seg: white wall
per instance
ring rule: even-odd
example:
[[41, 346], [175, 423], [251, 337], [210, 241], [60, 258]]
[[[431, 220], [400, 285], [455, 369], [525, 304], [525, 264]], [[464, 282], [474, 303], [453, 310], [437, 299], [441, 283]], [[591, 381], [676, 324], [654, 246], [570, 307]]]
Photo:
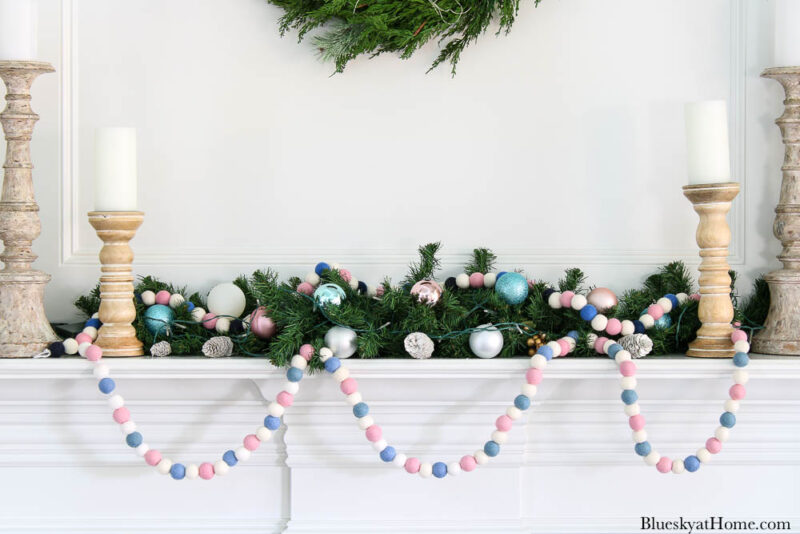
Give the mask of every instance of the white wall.
[[37, 197], [42, 209], [43, 234], [36, 244], [40, 267], [55, 275], [47, 291], [48, 314], [55, 321], [72, 316], [71, 299], [96, 283], [98, 241], [84, 215], [93, 207], [92, 131], [102, 125], [133, 125], [139, 129], [140, 184], [139, 205], [148, 215], [134, 243], [137, 274], [152, 273], [199, 289], [270, 264], [287, 276], [306, 273], [317, 260], [340, 261], [368, 283], [403, 273], [418, 244], [438, 239], [446, 244], [446, 274], [456, 273], [473, 246], [490, 246], [500, 255], [501, 267], [524, 267], [532, 277], [554, 280], [566, 266], [583, 266], [593, 282], [621, 289], [638, 284], [642, 276], [672, 258], [696, 261], [695, 216], [680, 189], [686, 180], [682, 106], [685, 101], [721, 97], [730, 100], [733, 173], [745, 185], [732, 214], [734, 233], [731, 264], [748, 276], [776, 267], [777, 242], [771, 237], [772, 211], [778, 195], [781, 148], [778, 128], [771, 122], [781, 112], [780, 86], [757, 76], [771, 61], [771, 4], [741, 0], [677, 1], [545, 1], [537, 8], [526, 1], [510, 36], [495, 38], [491, 32], [466, 51], [455, 79], [446, 67], [424, 74], [438, 50], [433, 43], [407, 62], [389, 56], [353, 62], [343, 75], [330, 76], [331, 66], [318, 61], [309, 44], [277, 36], [278, 9], [261, 0], [144, 0], [40, 0], [41, 56], [55, 65], [58, 73], [41, 78], [34, 87], [34, 107], [41, 115], [33, 146]]

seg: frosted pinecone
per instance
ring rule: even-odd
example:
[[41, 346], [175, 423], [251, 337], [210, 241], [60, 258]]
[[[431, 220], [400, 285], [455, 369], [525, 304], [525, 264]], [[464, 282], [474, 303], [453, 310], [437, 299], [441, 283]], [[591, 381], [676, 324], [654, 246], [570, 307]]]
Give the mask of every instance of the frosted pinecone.
[[202, 352], [205, 356], [213, 358], [231, 356], [233, 349], [233, 342], [228, 336], [216, 336], [205, 342], [202, 348]]
[[633, 334], [631, 335], [624, 336], [617, 341], [622, 347], [630, 353], [633, 358], [642, 358], [649, 354], [653, 348], [653, 341], [645, 334]]
[[155, 357], [165, 357], [171, 355], [171, 346], [169, 342], [165, 341], [160, 341], [151, 346], [150, 350], [150, 354]]
[[419, 359], [429, 359], [434, 351], [434, 344], [430, 337], [423, 333], [418, 332], [407, 335], [404, 341], [404, 347], [408, 354], [414, 358]]

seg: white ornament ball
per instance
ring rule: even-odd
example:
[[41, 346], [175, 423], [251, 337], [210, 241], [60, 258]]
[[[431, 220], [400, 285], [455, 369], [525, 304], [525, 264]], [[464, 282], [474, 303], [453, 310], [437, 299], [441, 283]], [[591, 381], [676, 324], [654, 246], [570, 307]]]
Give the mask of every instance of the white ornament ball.
[[146, 443], [142, 443], [136, 447], [135, 450], [138, 456], [143, 457], [145, 456], [150, 449], [148, 445]]
[[283, 391], [285, 391], [293, 395], [297, 394], [299, 390], [299, 383], [297, 382], [292, 382], [286, 381], [283, 385]]
[[227, 282], [216, 286], [209, 292], [207, 300], [207, 305], [210, 312], [219, 316], [224, 316], [239, 317], [244, 311], [246, 304], [246, 298], [243, 291], [233, 283]]
[[354, 406], [359, 403], [363, 401], [363, 397], [361, 393], [359, 392], [355, 392], [346, 396], [347, 403], [351, 406]]
[[177, 294], [172, 294], [169, 300], [169, 304], [170, 308], [177, 309], [185, 303], [185, 299], [183, 295]]
[[171, 468], [173, 463], [170, 459], [166, 458], [162, 458], [157, 465], [156, 468], [159, 473], [163, 475], [169, 474]]
[[108, 404], [111, 409], [115, 410], [123, 406], [124, 406], [124, 400], [122, 396], [118, 394], [115, 394], [108, 398]]
[[137, 427], [135, 422], [133, 421], [128, 421], [120, 425], [120, 429], [122, 434], [126, 436], [131, 433], [135, 431], [136, 431]]
[[351, 277], [350, 281], [348, 283], [351, 289], [356, 290], [358, 289], [358, 285], [359, 281], [355, 277]]
[[750, 350], [750, 345], [747, 341], [741, 340], [740, 341], [736, 341], [734, 344], [734, 350], [737, 352], [741, 352], [748, 353]]
[[477, 450], [473, 455], [478, 465], [486, 465], [489, 461], [489, 456], [482, 450]]
[[372, 445], [373, 449], [377, 452], [381, 452], [382, 451], [388, 446], [388, 442], [384, 439], [380, 439], [380, 440], [373, 442]]
[[735, 383], [743, 385], [747, 383], [749, 379], [749, 375], [747, 371], [743, 369], [736, 369], [733, 374], [733, 378]]
[[197, 479], [199, 476], [199, 467], [195, 464], [189, 464], [186, 468], [186, 478], [191, 480], [193, 479]]
[[95, 366], [93, 370], [93, 374], [95, 378], [100, 379], [108, 377], [110, 373], [109, 367], [105, 364], [100, 363]]
[[84, 342], [78, 345], [78, 353], [81, 357], [85, 357], [86, 352], [88, 348], [92, 345], [90, 342]]
[[497, 444], [501, 445], [506, 443], [508, 439], [508, 433], [503, 431], [495, 430], [491, 435], [491, 440], [496, 442]]
[[546, 344], [546, 346], [550, 347], [553, 353], [553, 357], [557, 357], [561, 355], [561, 346], [558, 342], [554, 341], [551, 341]]
[[548, 304], [551, 308], [556, 309], [560, 309], [562, 306], [560, 301], [561, 293], [559, 292], [553, 292], [548, 298]]
[[65, 353], [69, 355], [73, 355], [78, 353], [78, 345], [77, 341], [73, 338], [66, 338], [63, 342]]
[[404, 467], [407, 460], [407, 455], [403, 453], [398, 453], [395, 457], [392, 464], [398, 467]]
[[685, 293], [677, 293], [676, 297], [678, 301], [681, 305], [685, 303], [689, 300], [689, 295]]
[[727, 442], [730, 436], [730, 431], [727, 427], [719, 426], [715, 431], [715, 437], [721, 442]]
[[307, 368], [308, 362], [304, 357], [298, 354], [292, 357], [290, 364], [293, 367], [295, 367], [301, 370], [305, 370]]
[[633, 431], [632, 436], [633, 440], [635, 443], [639, 443], [647, 441], [647, 434], [645, 430], [639, 430], [637, 431]]
[[98, 335], [98, 332], [97, 328], [91, 326], [87, 326], [81, 331], [84, 333], [90, 336], [92, 340], [96, 340]]
[[635, 389], [637, 384], [637, 379], [633, 376], [629, 376], [620, 378], [620, 385], [623, 390], [628, 389]]
[[150, 290], [145, 290], [147, 291], [142, 292], [140, 296], [142, 303], [146, 306], [151, 306], [155, 304], [156, 300], [156, 296], [154, 292]]
[[319, 355], [322, 362], [326, 362], [325, 361], [333, 356], [333, 351], [328, 347], [322, 347], [324, 348], [320, 349]]
[[625, 405], [624, 410], [625, 414], [630, 417], [636, 415], [640, 414], [640, 407], [638, 403], [634, 403], [630, 405]]
[[223, 334], [228, 333], [230, 328], [231, 322], [229, 318], [225, 317], [219, 317], [215, 324], [215, 329], [218, 333]]
[[191, 315], [192, 319], [196, 322], [201, 322], [206, 314], [206, 310], [200, 307], [196, 307], [192, 310]]
[[739, 400], [729, 399], [725, 401], [724, 407], [725, 411], [733, 413], [737, 413], [739, 409], [740, 405]]
[[615, 356], [615, 361], [618, 365], [625, 361], [628, 361], [632, 359], [632, 356], [630, 352], [624, 349], [623, 349], [619, 351], [618, 351]]
[[[489, 288], [495, 287], [494, 286], [496, 282], [496, 273], [488, 273], [484, 275], [484, 287]], [[450, 472], [449, 469], [448, 472]]]
[[655, 451], [653, 451], [644, 457], [644, 461], [647, 465], [651, 466], [655, 466], [659, 461], [661, 457], [659, 453]]
[[356, 420], [360, 430], [364, 431], [375, 423], [374, 418], [368, 415]]
[[502, 350], [504, 341], [502, 333], [490, 324], [485, 324], [478, 327], [479, 329], [471, 333], [469, 339], [469, 345], [471, 350], [477, 357], [486, 359], [496, 357]]
[[572, 309], [577, 310], [581, 310], [587, 304], [587, 300], [585, 296], [580, 294], [576, 294], [571, 301], [571, 305]]
[[530, 360], [530, 367], [542, 370], [546, 368], [547, 364], [547, 359], [543, 355], [539, 354], [535, 354]]
[[462, 289], [466, 289], [470, 287], [469, 276], [465, 273], [460, 273], [456, 278], [456, 283], [457, 287]]
[[269, 415], [279, 418], [283, 416], [285, 412], [285, 407], [273, 401], [268, 404], [267, 411]]
[[350, 374], [349, 369], [341, 365], [332, 375], [332, 376], [339, 384], [348, 378]]
[[515, 406], [511, 406], [507, 408], [506, 413], [512, 420], [519, 420], [522, 416], [523, 414], [521, 410]]
[[330, 348], [334, 356], [340, 359], [350, 358], [357, 351], [357, 334], [352, 329], [338, 326], [334, 326], [325, 334], [324, 339], [325, 345]]
[[521, 388], [521, 393], [531, 398], [535, 396], [538, 390], [537, 385], [525, 383]]
[[447, 474], [451, 476], [455, 476], [459, 475], [462, 471], [462, 469], [459, 462], [453, 462], [447, 464]]
[[703, 447], [696, 452], [696, 456], [701, 463], [707, 463], [711, 461], [712, 455], [707, 448]]
[[99, 312], [94, 312], [96, 313], [92, 314], [91, 318], [94, 319], [98, 319], [99, 317]]

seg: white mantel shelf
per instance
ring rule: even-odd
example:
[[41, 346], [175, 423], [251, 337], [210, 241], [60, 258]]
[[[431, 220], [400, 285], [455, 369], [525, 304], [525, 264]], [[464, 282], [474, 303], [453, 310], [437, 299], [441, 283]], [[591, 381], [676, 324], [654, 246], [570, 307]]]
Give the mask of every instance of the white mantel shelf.
[[[711, 514], [733, 519], [792, 521], [792, 532], [800, 532], [800, 448], [800, 358], [754, 356], [748, 369], [751, 377], [732, 437], [712, 463], [691, 475], [663, 476], [636, 457], [622, 406], [616, 365], [606, 358], [563, 358], [550, 362], [531, 411], [514, 427], [499, 456], [475, 472], [441, 480], [424, 480], [382, 463], [363, 436], [334, 381], [324, 371], [307, 375], [273, 442], [262, 445], [250, 461], [220, 480], [174, 482], [145, 466], [125, 444], [92, 377], [90, 364], [82, 359], [0, 360], [0, 533], [106, 533], [125, 526], [121, 531], [152, 534], [217, 533], [401, 533], [478, 532], [483, 533], [640, 532], [640, 516], [703, 519]], [[281, 389], [285, 373], [261, 358], [218, 358], [106, 359], [119, 388], [148, 444], [170, 458], [187, 463], [214, 460], [262, 423], [266, 404]], [[489, 437], [494, 422], [519, 391], [529, 358], [484, 360], [346, 360], [389, 443], [427, 461], [453, 461], [480, 448]], [[731, 360], [704, 360], [675, 356], [637, 359], [640, 401], [651, 441], [660, 452], [678, 458], [694, 453], [714, 431], [731, 382]], [[37, 501], [42, 492], [58, 495], [43, 514]], [[581, 504], [568, 515], [566, 502]], [[753, 488], [743, 500], [741, 487]]]

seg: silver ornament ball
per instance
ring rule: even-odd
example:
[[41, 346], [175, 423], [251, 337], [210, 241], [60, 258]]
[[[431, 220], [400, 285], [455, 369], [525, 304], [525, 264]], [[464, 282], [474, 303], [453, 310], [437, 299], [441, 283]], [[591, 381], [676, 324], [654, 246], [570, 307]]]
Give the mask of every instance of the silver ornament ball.
[[490, 324], [486, 324], [478, 327], [478, 329], [470, 334], [469, 341], [470, 348], [477, 357], [486, 359], [495, 357], [501, 352], [504, 342], [502, 332]]
[[325, 334], [324, 339], [325, 345], [332, 350], [333, 354], [338, 358], [343, 359], [348, 358], [356, 352], [357, 348], [357, 334], [351, 329], [346, 327], [334, 326]]

